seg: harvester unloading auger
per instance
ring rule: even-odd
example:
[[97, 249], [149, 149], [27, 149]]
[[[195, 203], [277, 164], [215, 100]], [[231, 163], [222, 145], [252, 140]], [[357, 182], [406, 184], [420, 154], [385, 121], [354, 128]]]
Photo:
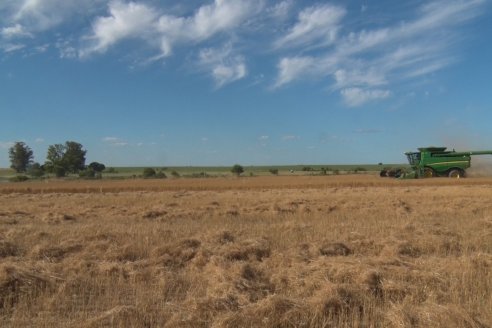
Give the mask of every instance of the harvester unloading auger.
[[406, 173], [404, 169], [386, 170], [381, 171], [380, 176], [393, 176], [403, 178], [425, 178], [443, 176], [457, 178], [466, 176], [466, 171], [471, 165], [471, 155], [492, 155], [492, 150], [456, 152], [455, 150], [447, 151], [445, 147], [428, 147], [424, 148], [418, 148], [419, 152], [406, 152], [405, 154], [413, 170]]

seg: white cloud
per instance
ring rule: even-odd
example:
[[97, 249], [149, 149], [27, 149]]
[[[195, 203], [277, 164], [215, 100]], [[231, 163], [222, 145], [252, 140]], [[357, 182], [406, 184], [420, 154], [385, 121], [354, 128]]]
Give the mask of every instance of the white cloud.
[[[396, 85], [400, 82], [435, 72], [448, 66], [456, 61], [453, 47], [461, 40], [457, 26], [478, 15], [485, 0], [476, 0], [466, 1], [457, 0], [453, 1], [435, 1], [422, 6], [416, 13], [414, 19], [389, 26], [352, 32], [338, 37], [324, 53], [318, 50], [314, 55], [295, 55], [282, 57], [278, 63], [278, 74], [273, 87], [279, 87], [297, 80], [308, 78], [315, 79], [329, 79], [328, 83], [334, 81], [330, 90], [340, 90], [346, 104], [356, 106], [368, 101], [387, 98], [390, 94], [390, 90], [376, 90], [372, 88], [384, 85]], [[293, 34], [297, 25], [294, 25], [289, 35], [302, 35], [302, 33]], [[337, 27], [337, 21], [334, 17], [333, 26]], [[310, 31], [307, 27], [298, 31]]]
[[449, 58], [450, 59], [444, 59], [440, 61], [431, 62], [426, 64], [425, 65], [425, 66], [415, 68], [414, 70], [407, 72], [406, 77], [412, 78], [420, 76], [429, 74], [437, 71], [449, 65], [453, 60]]
[[283, 137], [282, 135], [282, 140], [287, 141], [296, 140], [300, 139], [300, 137], [295, 135], [284, 135]]
[[220, 64], [213, 69], [213, 76], [216, 81], [218, 88], [225, 84], [233, 82], [246, 76], [246, 67], [241, 58], [237, 62], [229, 65]]
[[120, 140], [119, 138], [115, 137], [106, 137], [102, 138], [102, 141], [107, 142], [116, 142]]
[[63, 16], [61, 8], [64, 6], [62, 1], [23, 0], [19, 1], [20, 6], [14, 16], [15, 21], [29, 21], [32, 29], [39, 30], [44, 30], [52, 27], [58, 24], [63, 20]]
[[11, 26], [0, 29], [0, 35], [5, 38], [7, 39], [16, 38], [28, 37], [32, 37], [32, 34], [25, 30], [25, 28], [20, 24], [16, 24]]
[[143, 4], [132, 2], [128, 3], [124, 3], [120, 1], [112, 1], [109, 5], [109, 10], [110, 16], [97, 18], [92, 27], [93, 34], [86, 38], [94, 43], [79, 53], [83, 57], [95, 52], [102, 53], [106, 51], [109, 47], [126, 38], [143, 38], [150, 37], [157, 14], [155, 10]]
[[216, 49], [212, 48], [202, 49], [199, 54], [199, 66], [208, 71], [215, 81], [217, 87], [221, 87], [225, 85], [243, 78], [247, 75], [247, 70], [244, 58], [243, 56], [235, 54], [231, 44], [227, 44], [222, 47]]
[[215, 0], [213, 4], [200, 7], [193, 17], [188, 20], [187, 28], [193, 39], [201, 40], [206, 39], [219, 32], [228, 30], [236, 27], [246, 19], [256, 12], [261, 8], [261, 2], [255, 1], [231, 0]]
[[387, 82], [384, 75], [378, 69], [370, 68], [365, 70], [361, 69], [355, 69], [351, 70], [342, 68], [335, 71], [333, 75], [336, 82], [334, 88], [343, 88], [349, 86], [377, 86], [386, 84]]
[[[105, 3], [109, 0], [86, 0], [82, 1], [78, 0], [0, 0], [0, 49], [6, 52], [12, 52], [20, 49], [26, 47], [32, 48], [29, 54], [42, 53], [47, 50], [46, 44], [39, 44], [38, 35], [69, 21], [72, 23], [76, 21], [83, 22], [100, 8], [100, 5]], [[23, 39], [22, 44], [13, 40]], [[64, 32], [56, 32], [58, 35]]]
[[63, 40], [59, 39], [55, 44], [56, 49], [58, 49], [60, 58], [65, 58], [72, 59], [77, 57], [78, 53], [77, 54], [77, 49], [72, 45], [71, 41], [67, 40]]
[[102, 137], [102, 141], [111, 146], [118, 147], [128, 146], [129, 144], [129, 143], [117, 137], [104, 137], [103, 139]]
[[420, 8], [418, 16], [412, 21], [408, 22], [404, 22], [394, 26], [377, 29], [370, 31], [363, 30], [358, 33], [350, 33], [338, 47], [338, 56], [345, 56], [355, 54], [373, 49], [379, 47], [396, 44], [401, 44], [401, 42], [410, 42], [414, 45], [419, 45], [418, 39], [420, 39], [430, 46], [444, 36], [449, 35], [449, 29], [462, 23], [476, 16], [480, 13], [480, 9], [485, 0], [475, 0], [465, 1], [459, 0], [445, 1], [441, 0], [427, 3]]
[[34, 47], [35, 52], [39, 53], [43, 53], [47, 51], [49, 49], [50, 45], [51, 44], [47, 43], [39, 46]]
[[43, 138], [36, 138], [35, 141], [35, 143], [44, 143], [45, 141], [45, 139]]
[[280, 18], [282, 19], [288, 16], [292, 8], [294, 3], [293, 0], [285, 0], [278, 3], [267, 9], [267, 12], [272, 16], [276, 18]]
[[347, 88], [340, 91], [345, 103], [350, 107], [355, 107], [360, 106], [368, 102], [378, 100], [385, 99], [390, 96], [390, 90], [364, 90], [360, 88]]
[[311, 57], [303, 56], [305, 57], [298, 57], [282, 58], [277, 66], [279, 71], [275, 87], [279, 87], [292, 81], [299, 77], [313, 74], [317, 74], [316, 65], [317, 60]]
[[162, 38], [161, 47], [163, 54], [169, 54], [174, 43], [179, 43], [200, 42], [206, 40], [219, 33], [231, 33], [245, 21], [259, 11], [263, 6], [262, 1], [254, 0], [250, 1], [234, 0], [215, 0], [213, 4], [201, 6], [192, 16], [186, 17], [179, 17], [167, 15], [161, 16], [156, 27]]
[[[482, 13], [486, 0], [438, 0], [425, 2], [413, 12], [405, 12], [405, 21], [398, 17], [387, 25], [384, 19], [375, 24], [370, 21], [354, 24], [351, 16], [344, 25], [347, 11], [342, 2], [332, 4], [325, 2], [305, 7], [305, 2], [290, 0], [210, 0], [199, 2], [186, 2], [170, 5], [168, 1], [139, 0], [0, 0], [0, 52], [11, 53], [27, 48], [22, 54], [44, 53], [50, 46], [59, 51], [60, 58], [88, 57], [104, 53], [126, 40], [138, 40], [145, 46], [136, 48], [145, 60], [129, 58], [136, 65], [147, 65], [170, 56], [181, 46], [190, 50], [182, 56], [188, 60], [197, 56], [198, 61], [194, 68], [209, 75], [218, 88], [251, 75], [258, 76], [257, 72], [251, 74], [250, 53], [257, 55], [267, 63], [272, 55], [277, 56], [277, 75], [272, 84], [277, 88], [299, 80], [311, 79], [327, 84], [329, 92], [340, 92], [347, 105], [360, 102], [346, 99], [366, 99], [362, 103], [383, 98], [377, 91], [392, 92], [399, 83], [437, 72], [456, 62], [460, 54], [455, 50], [462, 40], [458, 26]], [[69, 22], [71, 26], [57, 30], [54, 37], [55, 41], [39, 38], [40, 33]], [[370, 9], [363, 5], [354, 9], [355, 16], [365, 19]], [[261, 62], [261, 74], [268, 71]], [[81, 30], [87, 33], [83, 36], [77, 35]]]
[[[87, 56], [93, 53], [104, 53], [108, 48], [125, 39], [134, 38], [144, 40], [153, 47], [160, 49], [160, 54], [154, 58], [160, 59], [170, 55], [174, 46], [177, 44], [202, 42], [222, 32], [230, 34], [245, 21], [259, 11], [263, 6], [260, 0], [245, 1], [241, 0], [215, 0], [212, 4], [203, 5], [196, 10], [193, 15], [183, 17], [160, 13], [155, 9], [142, 3], [123, 3], [119, 1], [112, 1], [109, 5], [109, 16], [97, 18], [94, 23], [91, 35], [85, 37], [93, 43], [81, 51], [81, 56]], [[218, 75], [230, 75], [229, 71], [224, 73], [225, 69], [219, 69]]]
[[5, 44], [0, 44], [0, 48], [3, 52], [7, 53], [11, 53], [22, 49], [26, 47], [26, 45], [25, 44], [15, 43], [7, 43]]
[[314, 43], [318, 46], [324, 46], [332, 43], [335, 41], [341, 19], [345, 16], [346, 12], [344, 8], [334, 5], [326, 4], [324, 5], [319, 5], [307, 8], [301, 11], [298, 16], [298, 21], [290, 30], [288, 34], [276, 41], [275, 46], [278, 47], [294, 47], [310, 45]]
[[445, 0], [440, 0], [427, 3], [421, 9], [422, 14], [421, 18], [401, 29], [400, 33], [404, 34], [405, 33], [419, 33], [431, 30], [438, 27], [452, 26], [466, 21], [475, 17], [481, 13], [481, 6], [487, 1], [483, 0], [470, 0], [466, 1], [458, 0], [451, 1]]
[[30, 33], [48, 30], [64, 22], [78, 14], [82, 14], [86, 16], [90, 13], [98, 9], [100, 5], [106, 3], [107, 0], [23, 0], [18, 0], [7, 3], [7, 8], [12, 14], [7, 20], [18, 23], [22, 23], [25, 29]]
[[263, 135], [261, 136], [260, 137], [259, 135], [258, 140], [263, 141], [269, 140], [269, 136], [267, 135]]

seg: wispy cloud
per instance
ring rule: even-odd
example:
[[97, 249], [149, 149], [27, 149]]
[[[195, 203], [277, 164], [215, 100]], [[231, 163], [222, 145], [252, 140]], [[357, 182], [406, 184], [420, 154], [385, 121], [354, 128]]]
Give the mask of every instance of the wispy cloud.
[[88, 14], [97, 10], [101, 5], [105, 4], [108, 0], [86, 0], [82, 1], [76, 0], [19, 0], [14, 2], [15, 3], [13, 19], [17, 22], [23, 23], [30, 32], [35, 31], [43, 31], [54, 27], [68, 20], [78, 13]]
[[348, 86], [378, 86], [382, 85], [387, 84], [386, 78], [382, 72], [374, 68], [365, 69], [361, 67], [357, 68], [348, 69], [342, 68], [335, 71], [333, 75], [335, 82], [332, 89], [337, 89], [344, 88]]
[[108, 5], [109, 16], [102, 17], [98, 17], [92, 25], [92, 34], [86, 37], [90, 44], [86, 48], [81, 50], [80, 55], [84, 57], [94, 53], [101, 53], [105, 52], [112, 46], [124, 39], [133, 38], [150, 38], [154, 32], [154, 25], [158, 16], [154, 9], [144, 4], [132, 2], [126, 3], [119, 1], [113, 1]]
[[49, 43], [45, 43], [47, 44], [43, 44], [39, 46], [36, 46], [34, 47], [34, 51], [37, 53], [43, 53], [47, 51], [49, 49], [50, 45]]
[[299, 78], [302, 77], [320, 74], [316, 67], [318, 59], [306, 56], [301, 57], [290, 57], [282, 58], [277, 66], [279, 73], [274, 87], [279, 87]]
[[248, 18], [259, 11], [262, 7], [262, 1], [250, 0], [252, 1], [232, 0], [216, 0], [211, 4], [202, 6], [197, 10], [193, 16], [185, 18], [178, 18], [178, 22], [183, 22], [183, 26], [184, 30], [177, 34], [172, 23], [169, 29], [169, 15], [163, 21], [161, 18], [159, 28], [164, 34], [171, 35], [175, 34], [179, 35], [183, 38], [188, 38], [194, 40], [204, 40], [209, 38], [215, 34], [233, 29], [237, 27]]
[[81, 56], [87, 56], [92, 54], [105, 52], [110, 47], [123, 40], [131, 38], [137, 38], [160, 50], [159, 58], [171, 55], [173, 47], [177, 44], [195, 43], [204, 41], [220, 33], [230, 33], [242, 23], [262, 8], [262, 1], [254, 0], [250, 1], [234, 0], [215, 0], [212, 4], [202, 5], [191, 16], [176, 16], [164, 13], [148, 5], [141, 3], [114, 1], [110, 2], [108, 9], [110, 16], [98, 17], [93, 24], [92, 33], [86, 37], [90, 44], [81, 51]]
[[5, 53], [11, 53], [22, 49], [26, 47], [26, 45], [25, 44], [15, 43], [8, 43], [4, 44], [0, 44], [0, 49]]
[[[453, 48], [459, 37], [458, 26], [480, 14], [484, 0], [476, 0], [466, 1], [456, 0], [454, 1], [434, 1], [423, 6], [416, 12], [413, 20], [394, 25], [370, 30], [352, 31], [340, 37], [334, 42], [325, 42], [325, 53], [307, 56], [286, 56], [280, 59], [278, 65], [278, 73], [274, 86], [279, 87], [297, 80], [309, 78], [326, 79], [327, 83], [332, 83], [331, 90], [339, 90], [346, 104], [350, 106], [360, 106], [370, 101], [385, 99], [391, 94], [391, 90], [382, 90], [377, 87], [396, 83], [440, 70], [454, 62]], [[309, 42], [314, 37], [306, 36], [302, 41]]]
[[275, 46], [279, 48], [284, 47], [303, 47], [310, 46], [315, 43], [317, 47], [329, 45], [335, 41], [339, 27], [340, 29], [339, 23], [346, 13], [345, 9], [341, 7], [329, 4], [323, 4], [306, 8], [299, 13], [297, 23], [291, 28], [287, 34], [276, 41]]
[[[86, 0], [82, 1], [76, 0], [9, 0], [5, 1], [1, 1], [0, 10], [0, 48], [5, 52], [13, 52], [27, 46], [23, 43], [19, 43], [20, 40], [25, 41], [29, 40], [33, 48], [35, 53], [42, 53], [44, 48], [38, 48], [44, 46], [38, 43], [37, 36], [41, 33], [51, 30], [69, 21], [73, 21], [78, 20], [82, 17], [88, 17], [97, 12], [100, 6], [108, 2], [108, 0]], [[60, 34], [59, 30], [56, 34]]]
[[340, 91], [345, 103], [350, 107], [356, 107], [371, 101], [379, 100], [388, 98], [390, 95], [390, 91], [386, 90], [366, 90], [358, 88], [347, 88]]
[[266, 10], [268, 14], [273, 17], [282, 19], [287, 18], [293, 7], [294, 3], [294, 1], [292, 0], [284, 0], [270, 7]]
[[30, 32], [26, 31], [24, 27], [20, 24], [17, 24], [10, 26], [0, 29], [0, 35], [5, 38], [7, 39], [18, 38], [27, 37], [31, 37], [33, 36]]
[[117, 137], [106, 137], [102, 138], [102, 140], [103, 142], [111, 146], [120, 147], [128, 146], [129, 144], [129, 143]]
[[235, 54], [230, 43], [220, 48], [212, 48], [202, 49], [199, 54], [199, 64], [203, 69], [207, 70], [215, 81], [217, 87], [221, 87], [227, 84], [243, 78], [247, 75], [247, 70], [244, 58], [242, 55]]
[[59, 39], [55, 44], [55, 48], [58, 49], [60, 58], [68, 58], [68, 59], [72, 58], [76, 58], [78, 55], [77, 50], [72, 44], [70, 40], [65, 40]]
[[[191, 65], [197, 72], [209, 75], [217, 89], [236, 81], [263, 76], [265, 81], [271, 81], [270, 88], [276, 89], [297, 81], [315, 81], [330, 92], [339, 94], [347, 106], [361, 106], [372, 101], [381, 101], [398, 92], [398, 86], [437, 72], [459, 61], [461, 56], [458, 47], [466, 37], [460, 30], [461, 26], [482, 13], [487, 0], [438, 0], [430, 1], [406, 13], [404, 20], [395, 13], [395, 19], [390, 23], [370, 24], [353, 24], [353, 15], [364, 16], [370, 10], [365, 6], [353, 9], [342, 2], [334, 3], [320, 2], [315, 5], [305, 5], [305, 2], [290, 0], [208, 0], [204, 2], [185, 2], [170, 6], [167, 1], [143, 0], [9, 0], [0, 2], [0, 51], [11, 56], [18, 53], [37, 54], [57, 49], [60, 59], [88, 59], [114, 51], [125, 41], [140, 42], [137, 58], [131, 58], [132, 65], [140, 67], [171, 58], [180, 48], [186, 61], [196, 60], [197, 65]], [[273, 78], [267, 63], [275, 63]], [[54, 30], [51, 40], [41, 34]]]
[[115, 142], [120, 140], [119, 138], [115, 137], [106, 137], [102, 138], [102, 141], [107, 142]]

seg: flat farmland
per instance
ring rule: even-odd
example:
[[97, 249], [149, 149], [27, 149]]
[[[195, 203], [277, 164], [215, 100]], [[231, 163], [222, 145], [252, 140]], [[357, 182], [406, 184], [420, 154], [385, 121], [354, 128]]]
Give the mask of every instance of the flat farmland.
[[0, 184], [0, 326], [8, 327], [490, 327], [492, 323], [492, 178], [410, 180], [400, 181], [365, 175], [297, 176], [147, 180], [45, 181]]

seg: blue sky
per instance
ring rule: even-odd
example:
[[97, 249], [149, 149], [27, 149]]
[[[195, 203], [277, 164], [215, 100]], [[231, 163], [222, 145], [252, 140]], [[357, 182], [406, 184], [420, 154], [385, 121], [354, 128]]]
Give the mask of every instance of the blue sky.
[[48, 145], [73, 140], [82, 143], [87, 150], [87, 161], [99, 161], [112, 166], [232, 165], [372, 163], [405, 161], [402, 152], [428, 145], [442, 145], [454, 148], [492, 148], [492, 39], [491, 4], [488, 0], [408, 1], [318, 1], [217, 0], [213, 1], [101, 0], [0, 0], [0, 167], [9, 167], [8, 149], [14, 141], [24, 141], [33, 149], [36, 161], [44, 162]]

